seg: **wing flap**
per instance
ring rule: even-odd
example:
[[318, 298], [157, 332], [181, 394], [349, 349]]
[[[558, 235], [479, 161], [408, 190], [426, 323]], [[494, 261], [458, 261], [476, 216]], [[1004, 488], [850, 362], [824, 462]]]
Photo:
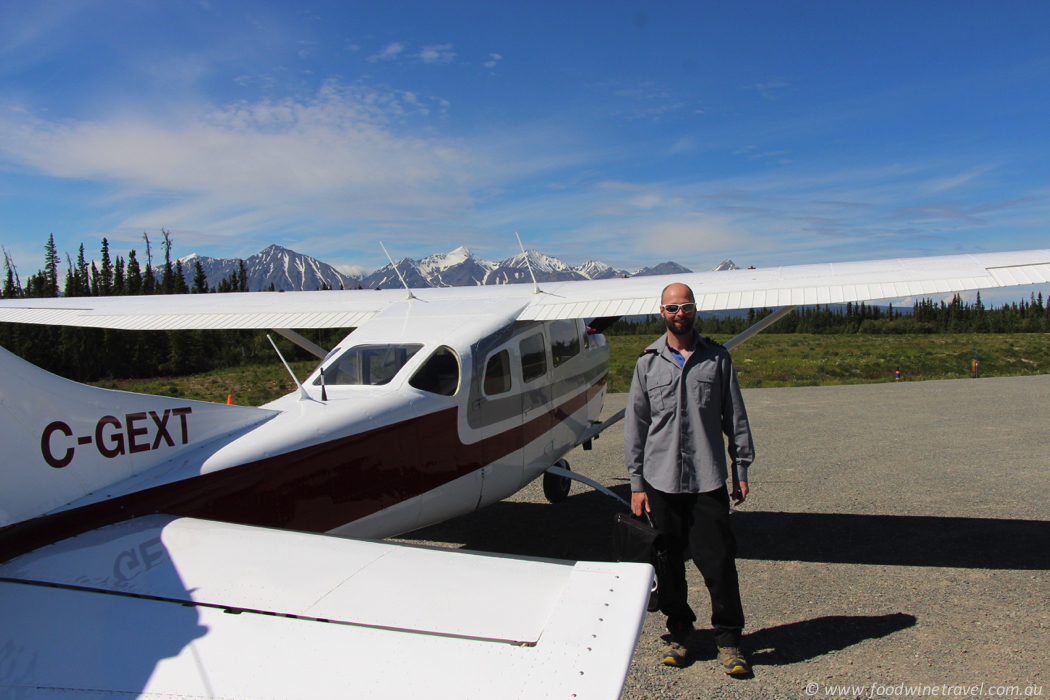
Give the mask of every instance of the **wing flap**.
[[0, 566], [0, 648], [14, 651], [0, 668], [0, 685], [43, 698], [64, 689], [203, 697], [279, 698], [368, 696], [401, 698], [414, 695], [470, 697], [542, 697], [554, 693], [587, 697], [619, 697], [645, 611], [652, 568], [643, 565], [536, 561], [412, 547], [155, 516], [103, 528], [41, 549]]

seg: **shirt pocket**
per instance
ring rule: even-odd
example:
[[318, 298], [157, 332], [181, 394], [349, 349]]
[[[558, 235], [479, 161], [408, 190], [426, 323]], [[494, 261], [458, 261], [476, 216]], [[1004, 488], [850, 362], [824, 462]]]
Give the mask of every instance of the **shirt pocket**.
[[700, 407], [705, 408], [715, 404], [715, 399], [720, 393], [718, 375], [714, 368], [695, 368], [688, 373], [687, 385], [690, 393], [695, 397]]
[[647, 383], [647, 391], [651, 407], [657, 412], [665, 412], [674, 409], [675, 403], [675, 383], [673, 374], [669, 373], [660, 373], [655, 376], [649, 376]]

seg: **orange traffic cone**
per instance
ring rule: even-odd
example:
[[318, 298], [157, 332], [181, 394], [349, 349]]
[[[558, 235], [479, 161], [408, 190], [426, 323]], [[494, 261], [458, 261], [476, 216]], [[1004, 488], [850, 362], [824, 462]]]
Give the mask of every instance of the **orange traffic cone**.
[[229, 394], [228, 397], [227, 401], [227, 405], [234, 405], [233, 403], [232, 394]]

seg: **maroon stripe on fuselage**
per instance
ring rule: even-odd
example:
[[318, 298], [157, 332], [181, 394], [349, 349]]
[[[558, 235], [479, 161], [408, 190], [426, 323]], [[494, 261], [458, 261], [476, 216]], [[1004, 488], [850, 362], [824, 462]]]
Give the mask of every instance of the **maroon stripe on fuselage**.
[[608, 376], [604, 375], [584, 391], [520, 426], [467, 445], [460, 440], [456, 407], [302, 449], [34, 519], [0, 529], [0, 563], [50, 543], [120, 521], [154, 513], [322, 533], [431, 490], [479, 469], [521, 448], [587, 405], [601, 390]]

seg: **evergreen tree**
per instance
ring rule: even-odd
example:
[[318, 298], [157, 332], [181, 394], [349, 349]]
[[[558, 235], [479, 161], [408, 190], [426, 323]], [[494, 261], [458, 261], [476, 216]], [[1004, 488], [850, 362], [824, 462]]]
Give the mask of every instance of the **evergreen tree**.
[[194, 260], [193, 269], [194, 267], [193, 285], [191, 291], [193, 293], [208, 293], [209, 291], [205, 273], [199, 258]]
[[101, 258], [101, 265], [98, 290], [98, 296], [108, 296], [113, 294], [114, 278], [114, 272], [109, 251], [108, 241], [105, 237], [102, 239]]
[[140, 265], [137, 259], [135, 250], [131, 249], [128, 255], [128, 259], [126, 277], [126, 293], [129, 295], [138, 295], [143, 293], [143, 283]]
[[86, 296], [90, 295], [90, 271], [86, 259], [84, 249], [82, 242], [79, 247], [78, 257], [76, 265], [76, 270], [78, 278], [78, 284], [79, 296]]
[[174, 265], [174, 269], [172, 287], [172, 293], [177, 294], [188, 294], [190, 291], [185, 279], [182, 262], [177, 260]]
[[176, 288], [174, 268], [171, 258], [171, 251], [172, 243], [169, 231], [163, 228], [161, 230], [164, 241], [163, 243], [164, 251], [164, 267], [162, 271], [161, 290], [161, 294], [171, 294], [176, 293]]
[[45, 258], [44, 277], [43, 281], [44, 285], [41, 290], [43, 292], [42, 296], [47, 296], [54, 297], [58, 296], [58, 267], [60, 260], [53, 238], [53, 234], [51, 234], [45, 248]]
[[144, 231], [143, 237], [146, 245], [147, 260], [145, 269], [142, 274], [142, 294], [147, 295], [151, 295], [156, 293], [156, 280], [153, 268], [151, 246], [147, 233]]
[[69, 297], [80, 297], [88, 295], [87, 283], [85, 277], [86, 273], [82, 274], [80, 262], [83, 262], [83, 257], [75, 264], [67, 253], [67, 271], [64, 289], [64, 296]]
[[15, 298], [21, 298], [23, 295], [20, 279], [18, 277], [17, 270], [8, 251], [4, 250], [5, 279], [2, 294], [2, 298], [6, 299]]
[[245, 264], [243, 259], [238, 259], [237, 284], [236, 291], [243, 292], [249, 291], [248, 286], [247, 274]]
[[126, 294], [125, 277], [125, 264], [122, 257], [117, 256], [114, 268], [112, 295], [122, 295]]
[[90, 296], [99, 296], [101, 284], [100, 279], [100, 274], [96, 266], [94, 261], [92, 261], [90, 267], [90, 290], [89, 292]]

